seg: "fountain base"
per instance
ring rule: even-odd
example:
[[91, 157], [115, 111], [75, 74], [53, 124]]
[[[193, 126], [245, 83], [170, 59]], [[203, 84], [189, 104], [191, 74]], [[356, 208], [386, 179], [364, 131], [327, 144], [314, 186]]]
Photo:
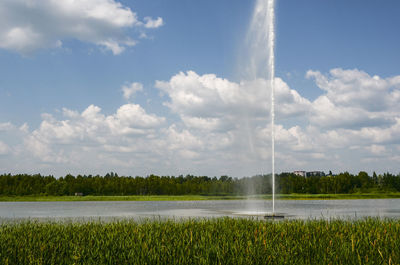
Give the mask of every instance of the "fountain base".
[[267, 219], [283, 219], [287, 217], [288, 217], [292, 216], [284, 213], [260, 212], [258, 211], [240, 211], [238, 212], [232, 212], [228, 213], [231, 214], [241, 216], [257, 217]]
[[285, 215], [281, 213], [270, 213], [272, 214], [268, 214], [264, 215], [264, 218], [267, 219], [284, 219], [285, 217]]

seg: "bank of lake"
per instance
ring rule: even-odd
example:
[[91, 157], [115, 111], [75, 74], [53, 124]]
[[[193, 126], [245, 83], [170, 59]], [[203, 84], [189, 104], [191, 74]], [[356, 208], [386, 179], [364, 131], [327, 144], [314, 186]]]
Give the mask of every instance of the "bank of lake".
[[[0, 196], [0, 201], [14, 201], [18, 202], [29, 201], [187, 201], [210, 200], [244, 200], [249, 198], [253, 199], [268, 200], [272, 199], [272, 195], [254, 195], [250, 196], [230, 195], [146, 195], [140, 196], [136, 195], [122, 196], [96, 196], [92, 195], [84, 196], [35, 196]], [[278, 194], [275, 199], [284, 200], [327, 200], [350, 199], [381, 199], [400, 198], [400, 193], [353, 193], [351, 194]]]

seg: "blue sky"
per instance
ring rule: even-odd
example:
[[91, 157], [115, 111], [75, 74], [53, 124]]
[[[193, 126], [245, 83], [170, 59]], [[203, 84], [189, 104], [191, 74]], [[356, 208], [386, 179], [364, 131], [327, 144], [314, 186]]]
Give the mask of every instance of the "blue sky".
[[[263, 80], [242, 80], [248, 47], [245, 41], [256, 1], [228, 0], [210, 1], [166, 0], [138, 1], [99, 0], [77, 1], [70, 5], [49, 1], [4, 0], [0, 5], [0, 172], [18, 173], [22, 172], [61, 175], [68, 173], [102, 174], [111, 171], [132, 175], [161, 174], [192, 174], [241, 176], [270, 171], [268, 90], [263, 90]], [[302, 170], [349, 171], [355, 173], [361, 170], [398, 173], [400, 158], [400, 111], [397, 103], [400, 99], [399, 2], [387, 0], [317, 1], [277, 0], [276, 21], [276, 69], [278, 98], [277, 103], [277, 171]], [[124, 97], [123, 87], [131, 94]]]

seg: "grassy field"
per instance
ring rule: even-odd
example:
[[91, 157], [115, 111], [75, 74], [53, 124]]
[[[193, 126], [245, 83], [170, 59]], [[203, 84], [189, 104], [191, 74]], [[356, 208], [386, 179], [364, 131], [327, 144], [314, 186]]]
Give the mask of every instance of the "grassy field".
[[[0, 201], [175, 201], [180, 200], [184, 201], [191, 200], [238, 200], [250, 198], [259, 199], [264, 199], [268, 200], [271, 199], [271, 195], [258, 195], [246, 197], [247, 196], [233, 196], [235, 195], [227, 196], [228, 195], [220, 196], [192, 195], [171, 196], [167, 195], [141, 196], [94, 196], [88, 195], [90, 196], [0, 196]], [[277, 195], [277, 199], [288, 200], [304, 200], [327, 199], [373, 199], [396, 198], [400, 198], [400, 193], [356, 193], [354, 194], [285, 194]]]
[[131, 221], [124, 221], [108, 223], [91, 222], [87, 223], [67, 223], [29, 222], [0, 224], [0, 264], [7, 264], [400, 264], [400, 221], [372, 219], [356, 221], [343, 221], [339, 220], [323, 221], [284, 221], [280, 222], [222, 218], [220, 219], [201, 219], [181, 221], [150, 221], [138, 223]]
[[243, 199], [243, 196], [213, 196], [191, 195], [171, 195], [173, 196], [167, 195], [141, 196], [95, 196], [89, 195], [87, 196], [0, 196], [0, 201], [183, 201], [206, 200], [222, 200]]
[[325, 200], [332, 199], [381, 199], [396, 198], [400, 198], [400, 193], [354, 193], [352, 194], [283, 194], [278, 196], [279, 199], [294, 200], [308, 200], [321, 199]]

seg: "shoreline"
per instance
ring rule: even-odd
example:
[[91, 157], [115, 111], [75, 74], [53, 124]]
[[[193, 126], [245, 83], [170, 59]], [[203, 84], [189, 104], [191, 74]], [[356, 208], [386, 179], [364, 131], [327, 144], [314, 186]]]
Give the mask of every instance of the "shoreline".
[[[0, 202], [35, 202], [67, 201], [186, 201], [209, 200], [244, 200], [248, 199], [265, 200], [272, 200], [272, 195], [254, 195], [250, 196], [236, 195], [223, 195], [219, 196], [213, 195], [144, 195], [142, 196], [138, 195], [116, 196], [97, 196], [93, 195], [81, 196], [35, 196], [0, 196]], [[354, 194], [278, 194], [276, 197], [277, 200], [337, 200], [360, 199], [395, 199], [400, 198], [400, 193], [356, 193]]]

